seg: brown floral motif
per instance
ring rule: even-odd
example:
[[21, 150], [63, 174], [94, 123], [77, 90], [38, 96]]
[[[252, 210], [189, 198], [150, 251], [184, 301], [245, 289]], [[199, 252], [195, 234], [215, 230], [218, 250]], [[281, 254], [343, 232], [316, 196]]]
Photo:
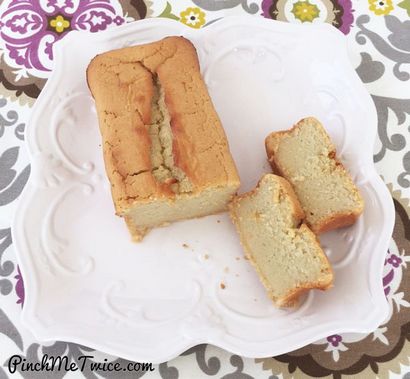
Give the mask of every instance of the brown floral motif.
[[[408, 216], [409, 218], [410, 216], [410, 199], [402, 196], [402, 194], [401, 190], [397, 189], [398, 190], [394, 190], [392, 184], [388, 184], [387, 186], [393, 197], [395, 201], [399, 203], [402, 208], [404, 209]], [[406, 239], [410, 239], [410, 235], [407, 235]]]
[[0, 56], [0, 82], [5, 88], [9, 92], [19, 101], [21, 105], [28, 103], [31, 105], [34, 103], [33, 99], [37, 98], [40, 93], [46, 82], [46, 79], [36, 78], [31, 76], [19, 78], [19, 80], [17, 80], [16, 76], [12, 69], [4, 62], [3, 57]]
[[[282, 374], [284, 378], [304, 378], [319, 377], [340, 379], [346, 375], [354, 375], [360, 373], [360, 378], [372, 378], [389, 379], [389, 372], [400, 373], [400, 364], [410, 365], [410, 307], [399, 307], [397, 303], [392, 305], [392, 315], [389, 321], [379, 328], [383, 330], [384, 338], [376, 338], [375, 334], [370, 334], [360, 341], [351, 343], [343, 342], [347, 349], [341, 352], [339, 360], [335, 361], [329, 352], [325, 350], [325, 344], [313, 344], [290, 353], [273, 358], [257, 359], [256, 362], [262, 363], [265, 370], [270, 370], [274, 374]], [[400, 253], [410, 252], [410, 222], [408, 214], [402, 204], [402, 199], [394, 199], [396, 214], [396, 223], [393, 235], [394, 240]], [[410, 283], [410, 265], [403, 265], [402, 279], [396, 294], [404, 293], [405, 301], [409, 301]], [[402, 259], [393, 255], [391, 260], [393, 264], [397, 264]], [[398, 196], [400, 192], [393, 192], [394, 196]]]
[[354, 20], [352, 4], [351, 0], [322, 0], [320, 3], [326, 8], [327, 12], [320, 12], [320, 11], [316, 4], [317, 2], [302, 1], [294, 2], [292, 7], [288, 8], [289, 2], [286, 0], [263, 0], [261, 5], [262, 11], [262, 16], [276, 20], [285, 21], [293, 21], [290, 13], [294, 13], [292, 17], [302, 22], [311, 22], [316, 19], [321, 19], [321, 21], [329, 23], [335, 26], [345, 34], [348, 34], [350, 30]]
[[142, 19], [150, 15], [152, 2], [148, 0], [144, 1], [140, 0], [121, 0], [121, 5], [123, 9], [124, 13], [127, 17], [130, 17], [136, 20]]

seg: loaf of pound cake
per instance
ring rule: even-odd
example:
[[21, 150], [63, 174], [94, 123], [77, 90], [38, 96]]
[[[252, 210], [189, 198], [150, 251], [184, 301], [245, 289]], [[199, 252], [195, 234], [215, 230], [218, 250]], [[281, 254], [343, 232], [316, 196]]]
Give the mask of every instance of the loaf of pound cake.
[[124, 217], [134, 240], [138, 241], [152, 228], [178, 220], [204, 216], [226, 210], [228, 203], [240, 185], [238, 174], [230, 152], [226, 136], [202, 78], [195, 48], [190, 41], [181, 37], [169, 37], [157, 42], [110, 51], [97, 56], [90, 63], [87, 70], [87, 82], [95, 100], [102, 140], [104, 160], [117, 215]]
[[300, 120], [291, 130], [271, 133], [265, 141], [267, 155], [274, 172], [284, 177], [291, 183], [305, 213], [307, 223], [313, 232], [320, 233], [341, 227], [353, 224], [364, 210], [364, 202], [357, 188], [349, 174], [336, 156], [336, 149], [327, 133], [319, 121], [312, 117]]
[[234, 198], [230, 205], [230, 215], [239, 233], [241, 243], [249, 260], [254, 266], [268, 292], [269, 296], [277, 306], [285, 307], [296, 305], [301, 294], [306, 291], [314, 288], [324, 290], [330, 287], [333, 281], [333, 274], [330, 264], [315, 235], [303, 221], [304, 213], [291, 186], [284, 178], [271, 174], [266, 174], [261, 179], [254, 190]]

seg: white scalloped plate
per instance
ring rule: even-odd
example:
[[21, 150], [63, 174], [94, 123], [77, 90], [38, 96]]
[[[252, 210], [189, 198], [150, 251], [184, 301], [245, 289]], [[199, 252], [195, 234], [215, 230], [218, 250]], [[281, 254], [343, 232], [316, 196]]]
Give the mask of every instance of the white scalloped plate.
[[[62, 340], [75, 342], [132, 360], [158, 362], [168, 360], [198, 343], [210, 343], [244, 356], [253, 357], [273, 356], [293, 350], [331, 334], [343, 332], [370, 332], [380, 324], [388, 313], [382, 286], [382, 265], [394, 224], [394, 213], [391, 197], [374, 169], [372, 154], [377, 122], [373, 102], [349, 63], [344, 36], [329, 25], [296, 25], [249, 17], [223, 19], [199, 32], [167, 19], [148, 19], [97, 34], [72, 32], [55, 47], [55, 70], [36, 103], [26, 137], [32, 161], [32, 174], [22, 196], [13, 226], [13, 236], [25, 282], [26, 296], [23, 312], [23, 321], [39, 340]], [[132, 243], [122, 220], [115, 216], [104, 170], [95, 108], [86, 84], [85, 71], [90, 59], [103, 51], [153, 41], [169, 35], [185, 35], [197, 48], [203, 73], [216, 108], [223, 122], [242, 181], [241, 193], [253, 187], [262, 173], [270, 171], [264, 152], [263, 138], [273, 130], [287, 128], [302, 117], [313, 115], [322, 121], [335, 142], [342, 160], [350, 170], [366, 201], [365, 213], [354, 226], [324, 235], [322, 241], [335, 270], [334, 288], [326, 292], [312, 291], [298, 310], [280, 310], [273, 307], [252, 268], [244, 259], [237, 235], [227, 214], [176, 223], [150, 232], [141, 244]]]

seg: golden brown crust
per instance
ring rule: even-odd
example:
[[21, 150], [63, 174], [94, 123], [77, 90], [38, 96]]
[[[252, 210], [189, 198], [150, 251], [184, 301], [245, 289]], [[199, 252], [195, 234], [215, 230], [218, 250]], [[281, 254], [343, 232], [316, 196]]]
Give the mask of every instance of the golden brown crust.
[[172, 182], [159, 183], [151, 172], [153, 168], [150, 157], [151, 143], [148, 127], [151, 121], [151, 107], [156, 79], [158, 80], [165, 94], [165, 103], [170, 114], [173, 139], [172, 151], [175, 165], [182, 169], [193, 186], [192, 193], [200, 193], [204, 188], [230, 185], [239, 187], [239, 177], [229, 150], [227, 139], [201, 76], [195, 48], [190, 42], [182, 37], [169, 37], [159, 41], [144, 45], [115, 50], [99, 55], [92, 60], [87, 70], [87, 82], [96, 102], [98, 116], [103, 142], [103, 151], [107, 174], [112, 186], [112, 194], [118, 215], [124, 215], [132, 205], [138, 202], [159, 199], [172, 199], [176, 194], [171, 188]]
[[[298, 305], [299, 297], [308, 290], [313, 289], [325, 290], [333, 286], [333, 271], [326, 255], [321, 248], [320, 243], [317, 237], [309, 228], [306, 224], [302, 223], [298, 229], [305, 229], [305, 231], [309, 231], [317, 247], [321, 253], [320, 257], [323, 267], [326, 268], [327, 274], [322, 276], [320, 280], [314, 282], [306, 283], [299, 287], [294, 288], [285, 296], [277, 299], [273, 294], [273, 289], [265, 276], [255, 261], [253, 257], [251, 248], [243, 237], [240, 232], [240, 225], [236, 211], [236, 206], [241, 199], [254, 196], [257, 192], [262, 182], [266, 175], [272, 175], [274, 174], [265, 174], [259, 181], [256, 187], [247, 193], [235, 196], [229, 205], [229, 210], [230, 216], [234, 224], [240, 235], [240, 242], [244, 249], [245, 255], [256, 271], [269, 296], [276, 305], [280, 307], [293, 307]], [[281, 188], [291, 201], [293, 206], [292, 216], [295, 218], [296, 224], [303, 221], [304, 213], [296, 195], [290, 183], [285, 179], [279, 176], [273, 175], [280, 184]]]
[[306, 284], [302, 287], [298, 287], [291, 291], [287, 296], [276, 301], [277, 305], [281, 307], [294, 307], [298, 305], [300, 301], [300, 297], [307, 292], [312, 289], [316, 289], [324, 291], [332, 287], [333, 285], [333, 273], [331, 270], [326, 277], [322, 281], [318, 281]]
[[[302, 123], [315, 123], [320, 130], [322, 135], [326, 140], [328, 144], [333, 148], [328, 157], [335, 161], [337, 169], [343, 171], [348, 174], [347, 170], [336, 156], [336, 149], [329, 136], [315, 117], [308, 117], [301, 120], [290, 128], [289, 130], [284, 130], [271, 133], [265, 139], [265, 148], [269, 162], [274, 173], [287, 178], [284, 170], [277, 160], [275, 156], [278, 150], [282, 138], [287, 135], [297, 133]], [[315, 224], [307, 223], [313, 232], [319, 234], [328, 231], [347, 226], [352, 225], [363, 212], [364, 205], [363, 200], [361, 206], [354, 210], [344, 213], [335, 213]], [[351, 190], [357, 194], [361, 198], [360, 194], [352, 180], [352, 186]]]
[[313, 232], [319, 234], [324, 233], [328, 231], [344, 227], [349, 226], [355, 223], [362, 213], [360, 209], [355, 213], [342, 213], [333, 215], [319, 223], [312, 227], [311, 228]]
[[297, 124], [295, 124], [291, 129], [287, 130], [278, 131], [270, 133], [265, 139], [265, 149], [268, 156], [269, 161], [273, 158], [277, 151], [280, 141], [281, 137], [289, 133], [290, 133], [296, 128]]

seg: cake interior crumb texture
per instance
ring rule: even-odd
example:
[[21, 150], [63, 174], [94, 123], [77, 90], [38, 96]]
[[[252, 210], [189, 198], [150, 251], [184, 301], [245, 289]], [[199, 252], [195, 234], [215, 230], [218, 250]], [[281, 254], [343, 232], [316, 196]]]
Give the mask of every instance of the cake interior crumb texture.
[[314, 118], [304, 118], [289, 131], [273, 133], [266, 138], [266, 150], [274, 171], [283, 176], [291, 183], [306, 215], [306, 221], [313, 231], [318, 233], [335, 228], [352, 224], [363, 211], [364, 204], [360, 194], [347, 171], [336, 157], [336, 151], [334, 146], [322, 125]]
[[180, 194], [171, 201], [167, 199], [159, 199], [141, 204], [135, 205], [126, 213], [125, 218], [126, 222], [131, 233], [137, 241], [150, 229], [155, 226], [166, 225], [168, 222], [205, 216], [226, 210], [227, 205], [236, 191], [236, 187], [221, 187], [219, 188], [211, 188], [201, 192], [196, 195], [188, 194]]
[[303, 212], [290, 185], [282, 178], [272, 174], [266, 174], [260, 181], [256, 189], [249, 193], [236, 197], [230, 205], [231, 216], [240, 235], [241, 242], [249, 259], [256, 269], [271, 298], [279, 306], [294, 306], [300, 294], [311, 288], [325, 289], [332, 285], [333, 274], [327, 258], [320, 246], [314, 233], [302, 222]]
[[87, 82], [95, 99], [103, 145], [104, 160], [117, 215], [124, 217], [134, 240], [139, 241], [151, 228], [179, 220], [204, 216], [226, 210], [229, 201], [240, 185], [238, 174], [230, 152], [226, 136], [200, 73], [199, 64], [195, 48], [190, 41], [182, 37], [170, 37], [144, 45], [129, 47], [104, 53], [94, 58], [87, 69]]

